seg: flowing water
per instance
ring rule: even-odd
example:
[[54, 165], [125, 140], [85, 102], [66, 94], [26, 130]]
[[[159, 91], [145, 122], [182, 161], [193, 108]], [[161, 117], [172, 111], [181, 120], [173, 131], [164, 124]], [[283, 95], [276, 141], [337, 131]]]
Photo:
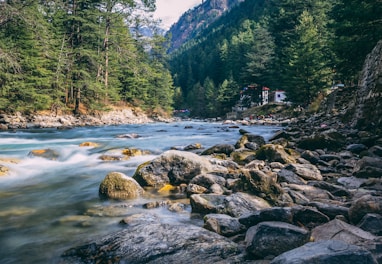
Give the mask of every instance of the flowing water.
[[[136, 213], [145, 213], [149, 209], [142, 209], [142, 204], [155, 200], [165, 200], [171, 197], [158, 197], [151, 195], [129, 201], [121, 201], [101, 200], [98, 195], [99, 184], [109, 172], [116, 171], [132, 176], [138, 165], [153, 158], [174, 146], [184, 146], [195, 143], [201, 143], [204, 148], [223, 143], [234, 144], [240, 137], [238, 130], [219, 123], [193, 122], [182, 122], [178, 123], [157, 123], [149, 124], [75, 128], [67, 130], [48, 129], [8, 131], [0, 132], [0, 159], [18, 159], [17, 163], [1, 163], [10, 169], [10, 174], [0, 177], [0, 263], [57, 263], [60, 255], [68, 248], [88, 242], [92, 239], [122, 228], [118, 223], [123, 217]], [[100, 156], [106, 154], [113, 155], [126, 148], [136, 148], [150, 151], [150, 155], [135, 157], [125, 161], [101, 161]], [[173, 213], [163, 208], [151, 210], [165, 221], [189, 222], [201, 220], [192, 220], [189, 206], [186, 213]], [[269, 138], [278, 128], [263, 126], [245, 126], [247, 131]], [[31, 151], [38, 149], [51, 149], [58, 153], [58, 158], [54, 160], [28, 155]], [[89, 141], [98, 143], [99, 147], [80, 147], [79, 144]], [[117, 136], [135, 133], [139, 138], [121, 138]]]

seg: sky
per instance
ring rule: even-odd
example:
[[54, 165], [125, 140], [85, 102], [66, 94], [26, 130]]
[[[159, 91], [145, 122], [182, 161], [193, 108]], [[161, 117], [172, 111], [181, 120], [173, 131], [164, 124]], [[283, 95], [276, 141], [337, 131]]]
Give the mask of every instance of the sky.
[[156, 6], [157, 8], [153, 16], [157, 19], [161, 19], [163, 24], [164, 28], [168, 29], [173, 23], [175, 23], [184, 12], [193, 7], [202, 3], [202, 0], [156, 0]]

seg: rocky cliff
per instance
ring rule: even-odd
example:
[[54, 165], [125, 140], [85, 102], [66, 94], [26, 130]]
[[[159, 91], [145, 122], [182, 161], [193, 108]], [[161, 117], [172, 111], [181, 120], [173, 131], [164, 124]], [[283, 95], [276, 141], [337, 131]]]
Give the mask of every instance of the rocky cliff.
[[171, 36], [170, 51], [174, 50], [178, 48], [183, 44], [189, 40], [197, 35], [201, 30], [205, 28], [217, 19], [223, 14], [238, 4], [245, 0], [206, 0], [201, 4], [193, 9], [190, 10], [183, 14], [178, 21], [178, 22], [171, 26], [171, 27], [167, 34]]
[[358, 91], [351, 105], [354, 112], [353, 121], [353, 125], [359, 128], [370, 130], [378, 133], [382, 127], [382, 39], [367, 57], [365, 61], [363, 69], [358, 86], [359, 86]]

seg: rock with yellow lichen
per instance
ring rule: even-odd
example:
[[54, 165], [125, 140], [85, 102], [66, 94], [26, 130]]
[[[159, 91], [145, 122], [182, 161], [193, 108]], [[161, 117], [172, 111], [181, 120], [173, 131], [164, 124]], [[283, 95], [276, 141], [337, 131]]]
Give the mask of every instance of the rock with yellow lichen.
[[137, 198], [143, 194], [144, 192], [143, 188], [132, 178], [125, 175], [125, 174], [118, 172], [110, 172], [101, 183], [99, 189], [99, 195], [104, 198], [119, 199], [132, 199]]
[[31, 157], [40, 157], [51, 160], [56, 160], [59, 158], [59, 154], [57, 151], [50, 149], [37, 149], [29, 152], [28, 156]]

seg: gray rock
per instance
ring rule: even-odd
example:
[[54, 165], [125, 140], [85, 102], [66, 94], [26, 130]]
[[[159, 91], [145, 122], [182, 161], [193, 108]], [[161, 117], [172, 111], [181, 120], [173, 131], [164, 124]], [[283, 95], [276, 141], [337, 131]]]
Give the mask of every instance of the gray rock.
[[382, 146], [381, 146], [375, 145], [377, 146], [374, 146], [369, 149], [369, 153], [374, 156], [382, 157]]
[[239, 217], [244, 214], [258, 210], [266, 208], [270, 208], [270, 205], [262, 198], [243, 193], [238, 192], [228, 196], [223, 195], [209, 194], [195, 194], [191, 195], [190, 199], [190, 203], [192, 208], [192, 212], [195, 213], [208, 214], [213, 213], [226, 214], [235, 217]]
[[235, 147], [233, 145], [227, 144], [217, 144], [207, 149], [200, 154], [203, 155], [220, 154], [226, 154], [228, 157], [235, 149]]
[[255, 226], [249, 228], [246, 234], [245, 240], [246, 246], [246, 250], [249, 254], [255, 258], [262, 258], [273, 257], [290, 250], [295, 248], [301, 246], [309, 241], [310, 237], [310, 232], [304, 229], [287, 223], [281, 222], [262, 222]]
[[101, 238], [84, 245], [72, 248], [64, 252], [61, 257], [60, 263], [135, 263], [139, 264], [148, 263], [239, 263], [238, 257], [240, 250], [237, 244], [215, 233], [209, 231], [203, 228], [192, 225], [160, 223], [155, 217], [146, 214], [144, 215], [135, 215], [124, 220], [125, 225], [123, 229], [115, 233], [104, 236]]
[[224, 194], [226, 192], [224, 187], [224, 190], [223, 187], [220, 185], [216, 183], [214, 184], [212, 184], [209, 189], [210, 192], [216, 194]]
[[325, 200], [332, 199], [333, 197], [329, 192], [319, 188], [313, 186], [305, 185], [288, 184], [284, 184], [284, 189], [290, 189], [288, 190], [291, 194], [291, 191], [295, 191], [300, 192], [298, 193], [309, 200], [307, 201], [312, 201]]
[[333, 154], [323, 154], [325, 155], [321, 155], [318, 157], [322, 160], [327, 162], [335, 160], [339, 161], [341, 160], [340, 156]]
[[319, 160], [319, 155], [313, 151], [307, 150], [305, 150], [301, 155], [301, 157], [307, 160], [311, 163], [313, 164], [317, 164]]
[[317, 241], [327, 240], [331, 239], [343, 241], [345, 243], [359, 246], [364, 248], [368, 250], [373, 254], [376, 259], [380, 258], [382, 253], [382, 240], [370, 233], [363, 230], [358, 227], [348, 224], [340, 220], [336, 219], [317, 227], [312, 230], [312, 237]]
[[342, 177], [338, 178], [337, 182], [345, 187], [349, 189], [358, 189], [366, 180], [367, 179], [362, 179], [351, 176], [352, 177]]
[[312, 186], [325, 190], [329, 192], [333, 195], [339, 197], [348, 197], [348, 198], [352, 196], [350, 191], [345, 188], [341, 186], [332, 184], [327, 182], [321, 181], [311, 181], [308, 183], [311, 187]]
[[200, 194], [205, 193], [209, 190], [208, 189], [202, 186], [195, 184], [190, 183], [190, 184], [187, 185], [187, 195], [189, 196], [193, 194]]
[[224, 214], [209, 214], [204, 217], [204, 228], [211, 231], [224, 236], [228, 237], [236, 235], [242, 233], [246, 230], [245, 226], [240, 223], [238, 219]]
[[292, 224], [293, 222], [293, 216], [292, 209], [289, 207], [271, 207], [273, 208], [269, 208], [256, 211], [249, 214], [244, 215], [239, 218], [239, 222], [247, 227], [255, 226], [259, 223], [267, 221], [276, 221], [288, 223]]
[[367, 150], [367, 147], [363, 144], [351, 144], [346, 147], [346, 150], [356, 154], [358, 154], [365, 150]]
[[278, 178], [278, 182], [285, 182], [293, 184], [304, 185], [302, 184], [307, 184], [307, 181], [306, 181], [293, 172], [293, 171], [285, 169], [281, 169], [277, 174]]
[[305, 206], [294, 206], [296, 207], [292, 207], [293, 220], [295, 224], [300, 225], [302, 225], [309, 229], [314, 227], [319, 226], [330, 221], [329, 217], [316, 209], [317, 208]]
[[358, 225], [359, 228], [366, 231], [378, 236], [382, 236], [382, 215], [378, 214], [366, 214], [362, 219]]
[[280, 255], [271, 261], [270, 264], [304, 264], [308, 263], [321, 264], [333, 264], [344, 263], [361, 264], [378, 264], [370, 252], [360, 247], [348, 244], [341, 241], [331, 240], [326, 240], [328, 241], [312, 242], [284, 253]]
[[215, 174], [209, 173], [205, 173], [207, 174], [201, 174], [194, 177], [190, 182], [190, 183], [199, 185], [204, 187], [208, 189], [209, 188], [214, 184], [218, 184], [222, 186], [225, 186], [226, 184], [226, 179], [223, 177]]
[[213, 165], [205, 158], [193, 153], [183, 151], [171, 150], [163, 153], [163, 154], [151, 161], [143, 164], [138, 167], [133, 177], [141, 186], [147, 186], [160, 187], [168, 183], [175, 185], [183, 183], [189, 183], [192, 178], [200, 174], [213, 171]]
[[311, 164], [290, 164], [284, 168], [292, 171], [297, 175], [302, 178], [306, 180], [315, 180], [319, 181], [323, 180], [323, 178], [320, 172], [317, 168], [317, 167]]
[[382, 158], [378, 157], [370, 157], [366, 156], [357, 162], [357, 163], [354, 169], [353, 175], [360, 178], [370, 178], [368, 177], [378, 178], [382, 177]]
[[337, 217], [338, 216], [342, 216], [346, 219], [348, 219], [350, 217], [348, 216], [349, 208], [347, 207], [335, 204], [326, 203], [318, 202], [312, 202], [307, 205], [310, 206], [315, 207], [316, 209], [324, 214], [330, 218], [331, 220]]

